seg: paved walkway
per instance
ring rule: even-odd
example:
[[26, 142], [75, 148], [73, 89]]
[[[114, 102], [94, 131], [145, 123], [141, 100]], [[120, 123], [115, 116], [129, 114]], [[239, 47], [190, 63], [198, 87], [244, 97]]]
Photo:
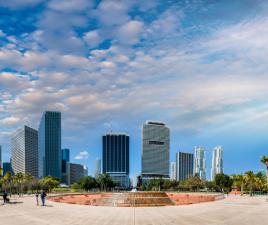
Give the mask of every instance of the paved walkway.
[[268, 224], [268, 202], [265, 201], [265, 197], [249, 197], [231, 196], [226, 199], [214, 202], [204, 203], [191, 205], [179, 206], [152, 207], [144, 208], [124, 208], [102, 207], [86, 206], [69, 204], [52, 202], [48, 201], [46, 207], [36, 206], [34, 197], [25, 197], [13, 200], [13, 204], [2, 205], [0, 200], [0, 225], [42, 225], [44, 224], [51, 225], [137, 225], [196, 225], [263, 225]]

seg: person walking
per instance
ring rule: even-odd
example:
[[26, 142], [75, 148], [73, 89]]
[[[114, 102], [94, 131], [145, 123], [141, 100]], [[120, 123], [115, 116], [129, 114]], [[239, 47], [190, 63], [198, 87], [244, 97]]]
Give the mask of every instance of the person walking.
[[3, 196], [4, 204], [8, 202], [7, 199], [8, 194], [6, 193], [8, 192], [4, 191]]
[[36, 198], [36, 205], [39, 206], [39, 192], [36, 192], [35, 196]]
[[45, 199], [47, 195], [46, 195], [45, 191], [42, 191], [41, 195], [42, 205], [43, 206], [45, 206]]

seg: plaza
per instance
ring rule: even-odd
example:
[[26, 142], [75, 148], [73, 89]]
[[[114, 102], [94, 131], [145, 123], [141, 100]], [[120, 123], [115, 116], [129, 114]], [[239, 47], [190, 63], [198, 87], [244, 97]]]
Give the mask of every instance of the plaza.
[[222, 200], [211, 202], [187, 205], [175, 206], [151, 207], [140, 207], [136, 208], [130, 207], [116, 207], [94, 206], [89, 206], [74, 204], [70, 204], [47, 201], [47, 207], [36, 206], [35, 198], [31, 196], [27, 196], [19, 198], [11, 198], [11, 204], [3, 205], [0, 203], [0, 223], [6, 225], [36, 224], [41, 225], [45, 224], [52, 225], [84, 225], [88, 224], [93, 225], [167, 225], [217, 225], [260, 225], [268, 224], [268, 202], [266, 202], [266, 197], [233, 196], [229, 196]]

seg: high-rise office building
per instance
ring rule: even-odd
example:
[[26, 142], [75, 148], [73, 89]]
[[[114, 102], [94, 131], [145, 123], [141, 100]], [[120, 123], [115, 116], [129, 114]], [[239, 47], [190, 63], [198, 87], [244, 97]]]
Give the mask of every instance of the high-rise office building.
[[142, 180], [146, 180], [154, 178], [169, 178], [169, 161], [170, 153], [169, 155], [170, 149], [170, 131], [168, 127], [163, 122], [146, 121], [142, 128]]
[[200, 147], [195, 147], [195, 151], [194, 166], [194, 175], [198, 175], [202, 180], [206, 180], [206, 163], [205, 152], [204, 148]]
[[192, 153], [178, 152], [176, 154], [176, 180], [185, 180], [192, 176], [193, 176], [193, 168], [194, 156]]
[[84, 177], [87, 177], [88, 175], [88, 167], [84, 165], [83, 167], [84, 169]]
[[58, 112], [47, 111], [43, 113], [39, 127], [38, 134], [39, 162], [39, 177], [51, 175], [60, 179], [62, 178], [61, 173], [62, 168], [61, 143], [61, 114], [62, 113]]
[[96, 179], [101, 173], [101, 159], [97, 158], [95, 162], [95, 173], [94, 174]]
[[171, 162], [170, 171], [171, 171], [170, 178], [172, 180], [176, 180], [176, 162]]
[[67, 172], [67, 163], [70, 162], [70, 150], [66, 148], [65, 148], [63, 149], [62, 150], [62, 171], [61, 169], [62, 175], [62, 182], [67, 184], [68, 180], [67, 182], [68, 177]]
[[212, 160], [211, 177], [212, 182], [215, 178], [216, 174], [217, 174], [223, 173], [223, 148], [221, 146], [217, 146], [213, 149]]
[[80, 179], [84, 177], [84, 169], [83, 165], [71, 163], [69, 162], [67, 162], [67, 184], [70, 185], [76, 182]]
[[3, 162], [3, 176], [8, 172], [12, 174], [13, 174], [12, 167], [11, 166], [11, 162]]
[[129, 187], [129, 135], [124, 134], [120, 133], [121, 134], [108, 133], [110, 134], [103, 135], [102, 140], [103, 147], [102, 158], [102, 172], [110, 175], [114, 181], [116, 181], [120, 186], [125, 187]]
[[24, 127], [18, 130], [12, 135], [11, 142], [11, 149], [12, 161], [11, 159], [12, 165], [12, 169], [14, 173], [14, 174], [21, 173], [28, 173], [35, 177], [38, 177], [38, 134], [37, 130], [34, 129], [27, 126], [24, 126]]

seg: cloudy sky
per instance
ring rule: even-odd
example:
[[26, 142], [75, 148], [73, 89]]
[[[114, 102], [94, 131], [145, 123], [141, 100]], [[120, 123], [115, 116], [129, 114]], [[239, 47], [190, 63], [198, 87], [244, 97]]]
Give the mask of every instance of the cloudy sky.
[[171, 160], [174, 161], [176, 151], [193, 151], [194, 146], [201, 145], [207, 150], [207, 168], [209, 173], [211, 165], [211, 150], [216, 145], [222, 145], [224, 149], [224, 165], [226, 173], [239, 173], [246, 170], [258, 171], [262, 169], [259, 159], [262, 154], [268, 154], [268, 24], [268, 4], [260, 0], [226, 0], [222, 1], [204, 0], [131, 0], [127, 1], [111, 0], [96, 1], [84, 0], [0, 0], [0, 141], [4, 149], [3, 157], [6, 162], [10, 156], [10, 135], [18, 128], [25, 124], [37, 129], [43, 110], [61, 110], [63, 119], [62, 147], [71, 148], [71, 161], [88, 164], [90, 173], [93, 174], [95, 158], [101, 157], [101, 135], [110, 130], [129, 133], [131, 140], [131, 175], [137, 175], [140, 170], [141, 144], [141, 125], [146, 119], [164, 121], [171, 128]]

